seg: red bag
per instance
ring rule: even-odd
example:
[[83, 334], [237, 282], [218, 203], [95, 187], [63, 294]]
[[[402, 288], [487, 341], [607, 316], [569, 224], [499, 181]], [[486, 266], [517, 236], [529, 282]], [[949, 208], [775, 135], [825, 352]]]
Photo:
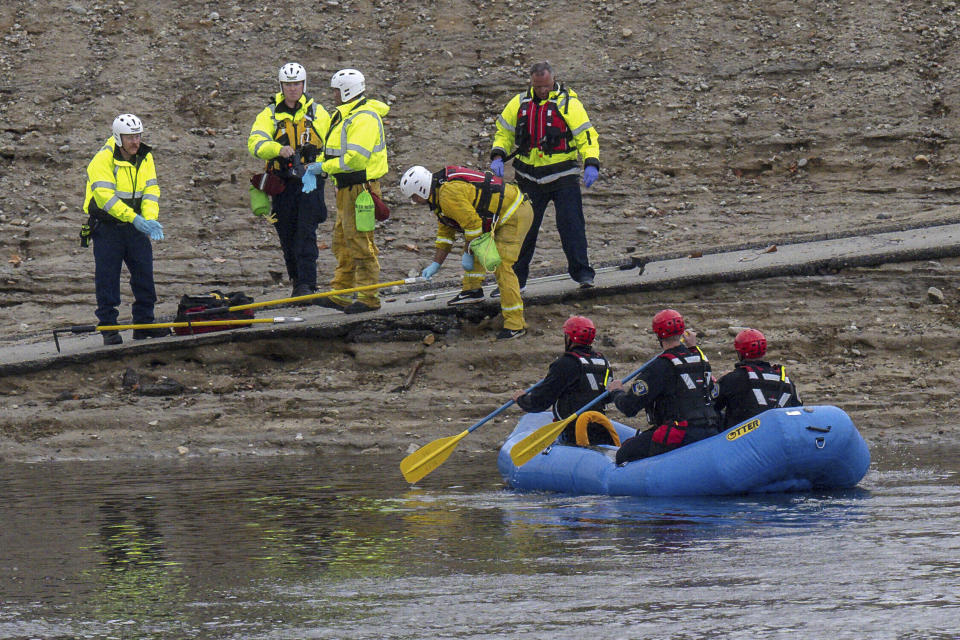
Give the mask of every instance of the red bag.
[[665, 446], [669, 449], [679, 447], [683, 441], [686, 435], [686, 428], [688, 425], [687, 421], [676, 422], [672, 425], [660, 425], [654, 432], [652, 436], [652, 442]]
[[376, 221], [383, 221], [388, 220], [391, 212], [389, 208], [377, 194], [370, 188], [369, 183], [366, 184], [366, 189], [370, 194], [374, 204], [374, 213]]
[[275, 196], [283, 192], [286, 185], [283, 179], [275, 175], [267, 172], [252, 175], [250, 183], [256, 188], [264, 192], [269, 196]]
[[[238, 311], [226, 311], [226, 308], [254, 303], [254, 299], [240, 292], [223, 293], [216, 290], [206, 294], [188, 294], [181, 297], [178, 307], [175, 322], [182, 322], [212, 320], [233, 320], [252, 319], [256, 316], [254, 309], [246, 309]], [[247, 327], [252, 325], [236, 324], [238, 325], [227, 325], [175, 327], [174, 331], [176, 335], [189, 335]]]

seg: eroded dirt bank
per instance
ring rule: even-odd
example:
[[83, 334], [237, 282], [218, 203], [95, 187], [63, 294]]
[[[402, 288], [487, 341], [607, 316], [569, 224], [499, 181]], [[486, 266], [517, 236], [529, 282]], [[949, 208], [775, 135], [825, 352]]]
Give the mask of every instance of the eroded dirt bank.
[[[736, 327], [757, 326], [767, 334], [774, 357], [787, 365], [807, 404], [835, 404], [847, 410], [872, 446], [894, 446], [902, 442], [956, 440], [960, 435], [960, 404], [955, 391], [960, 365], [951, 355], [958, 347], [956, 300], [960, 283], [960, 260], [897, 265], [800, 279], [783, 279], [595, 299], [580, 305], [534, 306], [530, 312], [535, 330], [524, 338], [502, 345], [489, 339], [488, 321], [450, 323], [448, 331], [404, 331], [401, 340], [370, 342], [277, 339], [176, 350], [5, 379], [0, 395], [5, 415], [0, 434], [0, 456], [7, 461], [89, 458], [299, 454], [319, 455], [339, 451], [365, 451], [401, 459], [412, 446], [461, 431], [507, 400], [511, 391], [537, 381], [561, 347], [560, 326], [569, 313], [586, 313], [599, 325], [601, 347], [622, 377], [655, 352], [656, 344], [648, 329], [650, 315], [663, 306], [679, 308], [703, 335], [701, 342], [719, 373], [733, 364], [732, 337]], [[458, 455], [487, 454], [497, 449], [515, 422], [518, 410], [512, 409], [477, 431], [459, 445]], [[947, 304], [931, 304], [926, 291], [933, 285], [946, 293]], [[171, 390], [170, 380], [183, 385], [182, 391]], [[136, 386], [128, 368], [139, 374]]]

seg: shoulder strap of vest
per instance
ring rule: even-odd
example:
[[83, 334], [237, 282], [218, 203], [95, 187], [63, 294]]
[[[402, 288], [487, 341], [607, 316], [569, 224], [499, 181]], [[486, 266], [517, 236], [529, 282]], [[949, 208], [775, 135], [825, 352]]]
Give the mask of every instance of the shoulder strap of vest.
[[[490, 218], [489, 206], [493, 193], [500, 194], [497, 211], [492, 213], [493, 217], [498, 217], [502, 209], [505, 196], [505, 184], [501, 179], [498, 184], [494, 184], [495, 178], [493, 173], [489, 171], [482, 172], [484, 182], [470, 180], [463, 176], [462, 167], [455, 165], [448, 165], [443, 169], [433, 174], [434, 189], [451, 180], [459, 180], [473, 185], [478, 190], [478, 196], [476, 208], [481, 218]], [[469, 170], [479, 178], [481, 171]], [[461, 175], [450, 176], [452, 170], [458, 171]]]

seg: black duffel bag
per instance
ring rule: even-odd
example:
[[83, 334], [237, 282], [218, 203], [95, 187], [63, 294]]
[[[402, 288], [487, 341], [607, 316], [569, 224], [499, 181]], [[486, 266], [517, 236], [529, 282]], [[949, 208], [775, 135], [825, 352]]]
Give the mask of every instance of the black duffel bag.
[[[253, 309], [248, 309], [229, 312], [229, 308], [253, 303], [255, 299], [240, 292], [223, 293], [215, 290], [205, 294], [191, 294], [183, 295], [179, 302], [175, 322], [197, 322], [213, 320], [230, 320], [253, 319], [255, 314]], [[177, 335], [188, 335], [218, 331], [251, 325], [216, 325], [214, 326], [198, 326], [176, 327], [174, 330]]]

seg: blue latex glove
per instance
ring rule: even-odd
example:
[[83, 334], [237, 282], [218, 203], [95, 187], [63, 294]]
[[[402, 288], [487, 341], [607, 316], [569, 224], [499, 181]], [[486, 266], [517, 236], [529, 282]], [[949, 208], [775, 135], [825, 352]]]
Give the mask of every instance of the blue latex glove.
[[504, 169], [504, 163], [503, 159], [499, 156], [495, 157], [490, 164], [490, 169], [495, 175], [499, 177], [503, 177]]
[[155, 220], [147, 220], [148, 230], [148, 234], [151, 240], [155, 241], [159, 241], [164, 239], [163, 229], [161, 224]]
[[462, 266], [465, 271], [472, 271], [474, 267], [474, 257], [470, 252], [465, 252], [462, 257], [461, 262]]
[[162, 227], [156, 220], [148, 220], [139, 215], [136, 215], [132, 223], [137, 230], [148, 236], [152, 240], [162, 240], [164, 237]]
[[584, 175], [584, 185], [588, 188], [595, 182], [598, 177], [599, 171], [597, 167], [592, 165], [585, 166], [583, 177]]
[[322, 163], [318, 162], [314, 162], [308, 164], [304, 166], [305, 173], [310, 173], [316, 175], [323, 175]]
[[302, 183], [302, 193], [310, 193], [316, 189], [316, 175], [308, 170], [304, 174], [301, 179]]
[[137, 230], [145, 234], [149, 235], [147, 223], [147, 220], [140, 215], [138, 213], [133, 220], [132, 223]]
[[428, 280], [434, 276], [440, 269], [440, 264], [434, 261], [423, 270], [420, 276]]

